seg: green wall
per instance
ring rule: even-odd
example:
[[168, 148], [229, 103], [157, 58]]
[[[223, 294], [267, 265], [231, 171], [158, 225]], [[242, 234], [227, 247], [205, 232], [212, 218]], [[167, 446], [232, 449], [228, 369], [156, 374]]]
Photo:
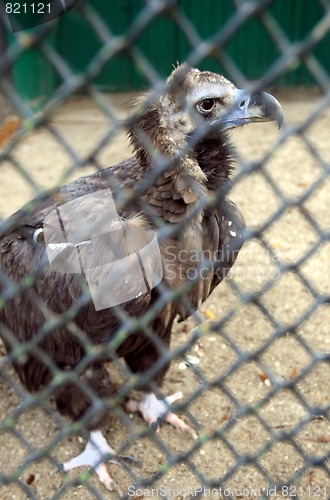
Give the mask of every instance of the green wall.
[[[194, 39], [206, 40], [215, 36], [235, 13], [235, 3], [231, 0], [179, 0], [176, 7], [177, 16], [169, 10], [153, 18], [133, 40], [133, 51], [142, 54], [162, 77], [166, 77], [171, 71], [174, 64], [186, 60], [194, 47]], [[207, 69], [219, 72], [234, 80], [234, 76], [222, 64], [223, 56], [230, 58], [245, 77], [252, 80], [261, 78], [267, 70], [281, 56], [281, 52], [258, 16], [247, 20], [221, 48], [198, 64], [199, 69]], [[104, 47], [101, 33], [96, 24], [92, 27], [86, 11], [78, 7], [59, 18], [46, 38], [76, 74], [84, 73], [97, 54], [105, 54], [111, 49]], [[33, 109], [40, 109], [62, 80], [40, 50], [36, 47], [26, 49], [13, 64], [13, 75], [16, 88], [22, 98]], [[291, 43], [303, 40], [324, 16], [324, 12], [318, 0], [274, 0], [268, 10]], [[139, 64], [129, 51], [115, 56], [105, 64], [103, 68], [93, 81], [103, 90], [128, 90], [148, 87], [150, 84]], [[147, 4], [146, 0], [89, 0], [89, 4], [85, 1], [86, 6], [90, 5], [113, 34], [124, 37], [130, 30]], [[317, 85], [302, 59], [297, 61], [273, 84], [280, 86]], [[318, 60], [327, 72], [330, 68], [329, 48], [330, 44], [330, 36], [327, 32], [311, 52]], [[8, 33], [8, 43], [12, 43], [13, 35]], [[193, 30], [186, 30], [185, 24], [191, 25]]]
[[[134, 42], [134, 46], [140, 50], [162, 76], [168, 75], [175, 63], [186, 59], [193, 47], [185, 35], [183, 30], [170, 13], [164, 13], [151, 21]], [[230, 56], [243, 74], [249, 79], [259, 79], [280, 55], [280, 51], [259, 19], [255, 17], [247, 20], [222, 49]], [[61, 19], [58, 27], [56, 47], [67, 60], [75, 71], [84, 71], [85, 67], [101, 47], [101, 42], [89, 24], [78, 11], [72, 11]], [[269, 10], [291, 42], [302, 40], [322, 17], [324, 13], [318, 0], [275, 0]], [[210, 38], [220, 30], [235, 11], [234, 3], [230, 0], [181, 0], [178, 4], [178, 10], [182, 11], [202, 39]], [[107, 64], [95, 81], [107, 89], [124, 89], [137, 88], [148, 84], [139, 68], [129, 55], [120, 55]], [[131, 25], [136, 16], [146, 4], [143, 0], [90, 0], [92, 5], [113, 33], [117, 35], [124, 34]], [[302, 60], [297, 66], [289, 69], [276, 83], [280, 85], [305, 85], [316, 84]], [[330, 35], [327, 35], [312, 51], [327, 70], [330, 66], [329, 49]], [[204, 60], [200, 67], [229, 74], [223, 67], [216, 54]]]

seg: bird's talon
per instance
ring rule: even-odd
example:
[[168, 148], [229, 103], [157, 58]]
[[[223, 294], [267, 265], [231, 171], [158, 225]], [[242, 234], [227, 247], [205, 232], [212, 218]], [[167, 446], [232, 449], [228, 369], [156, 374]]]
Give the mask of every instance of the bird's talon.
[[182, 399], [183, 395], [180, 391], [167, 397], [163, 400], [158, 400], [154, 393], [145, 394], [141, 402], [138, 402], [133, 400], [129, 400], [126, 405], [127, 410], [133, 412], [140, 412], [145, 420], [149, 425], [153, 432], [159, 432], [160, 428], [160, 420], [164, 420], [190, 436], [194, 439], [197, 439], [197, 435], [193, 429], [189, 426], [180, 418], [169, 410], [169, 405], [178, 400]]
[[152, 421], [154, 422], [150, 422], [149, 425], [151, 429], [154, 433], [158, 433], [160, 430], [160, 426], [158, 422], [156, 421]]
[[124, 462], [129, 462], [133, 463], [137, 465], [141, 465], [141, 461], [138, 459], [130, 455], [120, 455], [118, 460], [119, 464], [123, 461]]
[[118, 496], [123, 496], [123, 494], [118, 484], [113, 480], [111, 480], [109, 484], [109, 491], [115, 491], [120, 495]]
[[85, 448], [82, 453], [63, 464], [63, 471], [68, 471], [74, 468], [85, 466], [89, 466], [94, 469], [102, 484], [110, 491], [116, 491], [121, 494], [119, 487], [110, 475], [105, 464], [107, 462], [116, 463], [114, 464], [122, 465], [120, 462], [120, 458], [109, 445], [100, 431], [94, 431], [90, 433], [90, 438]]

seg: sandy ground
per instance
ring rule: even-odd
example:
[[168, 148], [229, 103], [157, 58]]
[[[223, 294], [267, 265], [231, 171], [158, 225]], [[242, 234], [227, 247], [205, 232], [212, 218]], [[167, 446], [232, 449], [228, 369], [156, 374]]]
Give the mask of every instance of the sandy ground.
[[[298, 135], [290, 136], [270, 157], [262, 171], [258, 170], [235, 184], [230, 196], [241, 208], [250, 229], [260, 228], [281, 205], [280, 193], [292, 200], [297, 200], [316, 182], [317, 186], [302, 206], [291, 206], [263, 232], [263, 244], [257, 239], [248, 240], [240, 254], [230, 278], [218, 288], [202, 308], [206, 323], [200, 340], [189, 352], [195, 364], [187, 366], [182, 359], [175, 360], [166, 378], [164, 395], [181, 389], [187, 399], [196, 392], [196, 397], [182, 417], [197, 428], [200, 439], [195, 443], [165, 423], [158, 434], [131, 438], [133, 432], [143, 432], [146, 428], [139, 416], [126, 414], [122, 411], [111, 417], [105, 429], [106, 438], [116, 450], [123, 449], [141, 460], [141, 466], [126, 470], [109, 464], [113, 476], [125, 493], [137, 478], [148, 480], [162, 470], [153, 487], [163, 488], [163, 493], [180, 498], [191, 494], [202, 482], [222, 479], [222, 485], [232, 491], [232, 498], [262, 498], [261, 493], [271, 481], [285, 483], [296, 477], [290, 493], [306, 500], [311, 497], [328, 498], [330, 494], [330, 432], [328, 420], [320, 415], [329, 407], [330, 381], [330, 365], [323, 360], [330, 349], [330, 304], [313, 307], [315, 297], [330, 293], [330, 243], [323, 242], [299, 268], [300, 276], [291, 270], [280, 276], [275, 257], [286, 263], [296, 262], [320, 240], [316, 227], [328, 232], [330, 228], [329, 194], [330, 178], [322, 179], [322, 167], [311, 153], [313, 147], [323, 162], [330, 162], [330, 111], [326, 110], [305, 133], [308, 144]], [[21, 486], [12, 484], [0, 487], [0, 499], [25, 499], [29, 494], [41, 500], [54, 497], [88, 499], [97, 496], [88, 487], [70, 484], [69, 478], [62, 475], [50, 457], [23, 462], [29, 454], [45, 449], [58, 433], [58, 421], [44, 409], [34, 408], [24, 412], [0, 438], [0, 469], [2, 473], [20, 476]], [[71, 162], [67, 152], [50, 132], [42, 128], [25, 137], [12, 155], [17, 164], [2, 163], [0, 171], [0, 215], [6, 217], [34, 195], [36, 189], [54, 186], [63, 180]], [[80, 96], [63, 105], [54, 118], [52, 125], [54, 131], [61, 134], [81, 158], [87, 156], [109, 128], [109, 121], [93, 102]], [[271, 149], [281, 136], [274, 124], [258, 124], [231, 133], [240, 157], [255, 161]], [[322, 97], [314, 93], [294, 92], [279, 94], [288, 127], [301, 123], [317, 106]], [[6, 423], [19, 403], [20, 386], [11, 368], [5, 368], [5, 378], [0, 379], [0, 419]], [[105, 166], [118, 162], [130, 154], [125, 134], [120, 132], [97, 155], [98, 164]], [[51, 455], [59, 464], [83, 450], [84, 437], [72, 436], [53, 446]], [[172, 345], [181, 345], [188, 340], [196, 324], [191, 319], [175, 327]], [[243, 292], [256, 292], [270, 281], [271, 285], [257, 303], [243, 304], [233, 285], [238, 285]], [[106, 97], [120, 118], [125, 115], [124, 104], [130, 96], [118, 94]], [[115, 497], [104, 489], [93, 476], [89, 482], [103, 499]], [[220, 331], [212, 332], [212, 320], [225, 317], [231, 309], [232, 314]], [[288, 332], [271, 342], [275, 322], [288, 328]], [[287, 497], [287, 489], [268, 492], [269, 499]], [[274, 390], [276, 380], [279, 384], [291, 380], [293, 389]], [[76, 170], [70, 179], [92, 171], [93, 165], [88, 165], [81, 171]], [[134, 497], [150, 496], [153, 491], [130, 491]], [[179, 456], [195, 446], [186, 462]], [[308, 408], [318, 408], [313, 418], [308, 416]], [[23, 168], [32, 180], [29, 184], [21, 173]], [[304, 218], [305, 210], [313, 218], [314, 224]], [[323, 467], [315, 465], [315, 458], [322, 458]], [[269, 181], [276, 183], [278, 192], [274, 191]], [[272, 316], [273, 325], [265, 313], [265, 309]], [[83, 469], [70, 474], [75, 478]], [[175, 464], [166, 467], [166, 459]], [[303, 314], [306, 320], [297, 322]], [[252, 410], [241, 413], [243, 407]], [[215, 440], [209, 437], [217, 431]], [[313, 293], [305, 286], [310, 283]], [[266, 374], [273, 374], [273, 382]]]

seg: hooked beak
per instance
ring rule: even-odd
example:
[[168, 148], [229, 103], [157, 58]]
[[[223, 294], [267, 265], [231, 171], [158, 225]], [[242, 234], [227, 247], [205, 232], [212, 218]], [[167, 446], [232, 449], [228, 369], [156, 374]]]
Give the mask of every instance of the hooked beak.
[[277, 121], [279, 128], [280, 128], [283, 122], [283, 116], [282, 107], [275, 97], [265, 92], [259, 91], [251, 95], [250, 95], [245, 91], [238, 88], [235, 92], [233, 104], [225, 115], [218, 120], [216, 120], [221, 130], [226, 130], [253, 122]]

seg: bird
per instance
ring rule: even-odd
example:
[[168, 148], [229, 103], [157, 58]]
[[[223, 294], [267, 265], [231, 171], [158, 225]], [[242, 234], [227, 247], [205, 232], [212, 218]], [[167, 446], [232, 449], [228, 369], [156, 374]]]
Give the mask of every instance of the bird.
[[[64, 472], [83, 465], [93, 466], [103, 485], [111, 491], [116, 486], [106, 465], [107, 461], [118, 461], [118, 456], [101, 432], [109, 409], [99, 408], [95, 402], [99, 398], [106, 400], [112, 387], [105, 364], [117, 356], [124, 359], [129, 372], [138, 376], [153, 372], [148, 380], [135, 387], [142, 391], [141, 401], [130, 400], [125, 404], [129, 412], [140, 412], [147, 424], [155, 425], [161, 418], [194, 438], [196, 432], [168, 407], [183, 395], [178, 393], [159, 400], [155, 387], [161, 387], [171, 360], [161, 358], [169, 347], [174, 319], [183, 321], [194, 313], [230, 271], [244, 242], [245, 223], [241, 211], [227, 196], [235, 161], [234, 150], [229, 138], [229, 130], [254, 122], [276, 121], [279, 128], [284, 120], [281, 105], [273, 95], [260, 90], [250, 93], [237, 87], [220, 74], [191, 67], [184, 63], [174, 68], [161, 90], [147, 92], [135, 104], [135, 110], [125, 123], [134, 154], [127, 160], [78, 179], [37, 198], [8, 218], [0, 234], [1, 293], [0, 332], [12, 363], [26, 389], [34, 393], [52, 384], [57, 411], [75, 421], [82, 421], [89, 434], [89, 440], [82, 453], [63, 464]], [[127, 323], [132, 326], [123, 335], [123, 327]], [[23, 343], [26, 351], [16, 349]]]

